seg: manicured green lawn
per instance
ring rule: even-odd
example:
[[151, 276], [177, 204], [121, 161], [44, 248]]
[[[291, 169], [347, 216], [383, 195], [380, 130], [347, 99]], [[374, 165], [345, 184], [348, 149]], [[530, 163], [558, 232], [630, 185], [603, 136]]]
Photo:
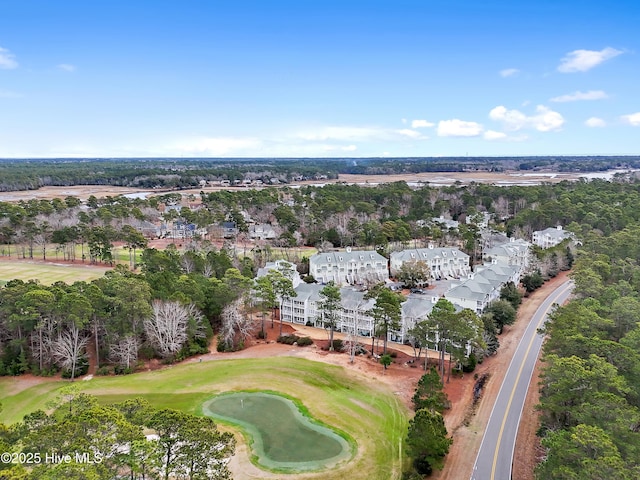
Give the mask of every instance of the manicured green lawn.
[[[319, 474], [317, 478], [328, 479], [361, 478], [386, 480], [400, 478], [401, 464], [401, 444], [406, 433], [408, 413], [398, 398], [384, 386], [366, 382], [344, 368], [292, 357], [274, 357], [261, 359], [226, 360], [184, 364], [160, 370], [119, 377], [95, 377], [91, 380], [76, 382], [82, 391], [98, 396], [103, 403], [116, 402], [137, 396], [144, 397], [157, 407], [170, 407], [202, 415], [202, 403], [218, 393], [243, 390], [264, 390], [280, 392], [299, 400], [313, 417], [352, 436], [357, 444], [357, 450], [352, 461], [337, 469]], [[25, 414], [38, 408], [45, 408], [47, 402], [55, 398], [57, 389], [69, 383], [60, 381], [43, 383], [13, 395], [15, 379], [0, 379], [0, 396], [3, 406], [0, 418], [5, 423], [17, 422]]]
[[34, 279], [38, 280], [43, 284], [52, 284], [59, 280], [68, 283], [82, 280], [89, 281], [102, 276], [109, 268], [101, 266], [75, 265], [36, 262], [28, 260], [8, 260], [4, 259], [0, 261], [0, 285], [5, 283], [13, 279], [19, 279], [25, 281]]

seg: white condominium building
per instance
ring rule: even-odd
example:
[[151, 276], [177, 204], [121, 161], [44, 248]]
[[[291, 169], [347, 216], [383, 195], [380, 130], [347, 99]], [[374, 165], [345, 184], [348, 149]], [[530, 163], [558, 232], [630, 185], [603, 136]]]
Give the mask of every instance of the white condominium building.
[[427, 264], [430, 270], [432, 279], [455, 278], [464, 277], [470, 273], [469, 256], [455, 247], [435, 247], [431, 244], [429, 248], [411, 249], [391, 253], [390, 260], [390, 269], [392, 275], [397, 275], [402, 265], [408, 262], [423, 262]]
[[319, 253], [309, 257], [309, 272], [320, 284], [325, 284], [331, 281], [340, 286], [348, 284], [372, 284], [384, 282], [389, 278], [387, 259], [375, 251], [353, 251], [349, 248], [345, 251]]
[[534, 231], [532, 237], [532, 242], [544, 249], [553, 247], [557, 245], [567, 238], [572, 238], [572, 233], [563, 230], [562, 226], [558, 226], [555, 228], [549, 228], [539, 231]]

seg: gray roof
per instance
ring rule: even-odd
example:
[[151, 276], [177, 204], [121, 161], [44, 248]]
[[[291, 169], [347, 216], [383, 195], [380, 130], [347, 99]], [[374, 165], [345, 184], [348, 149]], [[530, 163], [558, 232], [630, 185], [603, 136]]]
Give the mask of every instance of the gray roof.
[[472, 290], [467, 283], [454, 287], [446, 293], [446, 297], [460, 298], [472, 300], [481, 301], [485, 300], [488, 295], [488, 293], [477, 291]]
[[489, 248], [484, 250], [484, 256], [503, 256], [512, 257], [516, 256], [521, 252], [529, 248], [530, 244], [523, 240], [520, 239], [513, 241]]
[[357, 262], [370, 261], [380, 261], [386, 263], [387, 259], [374, 250], [368, 251], [352, 250], [354, 251], [344, 251], [317, 253], [309, 258], [310, 263], [325, 263], [329, 264], [348, 263], [353, 261]]
[[533, 232], [542, 235], [547, 235], [552, 238], [559, 239], [563, 239], [570, 236], [570, 233], [560, 228], [550, 228], [552, 227], [539, 231]]
[[391, 253], [391, 258], [395, 260], [397, 259], [404, 262], [408, 262], [413, 260], [420, 261], [420, 260], [429, 261], [435, 258], [460, 258], [468, 260], [469, 256], [457, 248], [451, 247], [438, 247], [436, 248], [409, 249], [398, 252]]
[[293, 289], [296, 291], [297, 295], [295, 298], [296, 301], [302, 301], [307, 300], [316, 302], [321, 300], [320, 293], [320, 289], [322, 291], [323, 285], [311, 283], [312, 284], [302, 283]]
[[435, 304], [430, 296], [428, 298], [425, 294], [425, 297], [409, 296], [406, 301], [402, 303], [402, 312], [404, 317], [413, 318], [423, 318], [430, 314]]
[[477, 275], [487, 279], [495, 284], [503, 284], [508, 282], [518, 270], [514, 267], [508, 266], [501, 264], [490, 264], [479, 267], [478, 266]]
[[370, 309], [374, 306], [375, 300], [373, 299], [364, 299], [366, 292], [362, 292], [352, 288], [345, 287], [340, 289], [341, 297], [341, 304], [344, 310], [366, 310]]

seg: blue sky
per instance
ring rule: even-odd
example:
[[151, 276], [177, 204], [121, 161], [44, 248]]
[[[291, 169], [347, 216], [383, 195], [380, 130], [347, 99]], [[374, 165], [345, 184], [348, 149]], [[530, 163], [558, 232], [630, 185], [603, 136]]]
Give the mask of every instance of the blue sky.
[[165, 1], [161, 0], [0, 0], [0, 157], [126, 157], [131, 156], [314, 157], [640, 154], [640, 1], [403, 0], [294, 0]]

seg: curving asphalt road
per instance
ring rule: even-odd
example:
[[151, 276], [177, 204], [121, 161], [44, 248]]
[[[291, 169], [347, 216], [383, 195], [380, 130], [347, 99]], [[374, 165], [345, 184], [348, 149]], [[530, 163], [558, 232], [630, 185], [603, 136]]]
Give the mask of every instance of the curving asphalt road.
[[562, 304], [569, 296], [573, 288], [573, 282], [567, 281], [554, 290], [544, 301], [533, 316], [527, 327], [512, 359], [493, 407], [473, 469], [471, 480], [511, 480], [513, 458], [518, 427], [532, 375], [543, 341], [543, 336], [536, 331], [542, 326], [554, 304]]

